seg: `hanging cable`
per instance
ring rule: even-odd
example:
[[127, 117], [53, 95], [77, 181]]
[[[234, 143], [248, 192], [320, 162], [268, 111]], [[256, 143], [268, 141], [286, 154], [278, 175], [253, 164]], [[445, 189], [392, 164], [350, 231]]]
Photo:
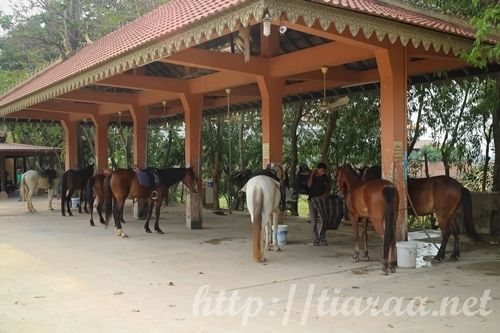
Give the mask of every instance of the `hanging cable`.
[[227, 113], [228, 135], [228, 143], [229, 147], [228, 154], [228, 172], [227, 176], [228, 192], [228, 210], [229, 214], [232, 214], [231, 205], [231, 170], [232, 166], [231, 155], [231, 127], [230, 106], [230, 96], [231, 90], [232, 89], [228, 88], [224, 91], [226, 91], [227, 97]]

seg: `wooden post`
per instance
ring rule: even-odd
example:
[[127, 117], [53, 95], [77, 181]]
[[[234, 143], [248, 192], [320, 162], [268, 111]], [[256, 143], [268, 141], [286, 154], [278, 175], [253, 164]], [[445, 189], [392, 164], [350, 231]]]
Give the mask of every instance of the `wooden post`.
[[201, 183], [201, 130], [202, 120], [203, 94], [197, 94], [195, 95], [181, 94], [181, 100], [185, 113], [185, 159], [186, 167], [192, 167], [198, 178], [198, 193], [189, 193], [186, 202], [186, 225], [188, 229], [202, 229], [202, 221], [200, 193], [202, 188]]
[[407, 239], [407, 218], [406, 173], [404, 169], [406, 164], [407, 140], [407, 58], [405, 46], [396, 45], [389, 49], [383, 49], [375, 52], [380, 77], [381, 111], [380, 109], [381, 128], [382, 177], [393, 182], [396, 186], [399, 192], [400, 201], [397, 225], [397, 241]]
[[91, 117], [95, 127], [95, 143], [96, 165], [96, 169], [98, 173], [102, 173], [104, 169], [108, 169], [108, 130], [109, 116], [95, 115]]
[[[133, 121], [133, 165], [141, 169], [146, 168], [147, 161], [146, 157], [147, 151], [147, 141], [148, 111], [147, 107], [135, 105], [130, 105], [129, 108]], [[142, 199], [137, 199], [134, 204], [134, 219], [143, 220], [147, 218], [148, 210], [148, 200]]]
[[282, 163], [283, 145], [283, 138], [282, 125], [283, 119], [282, 100], [284, 85], [284, 79], [278, 78], [262, 77], [258, 77], [257, 81], [261, 93], [262, 103], [262, 161], [264, 167], [272, 162]]
[[62, 125], [65, 133], [65, 170], [73, 169], [77, 169], [78, 163], [78, 143], [79, 121], [64, 120], [60, 120]]

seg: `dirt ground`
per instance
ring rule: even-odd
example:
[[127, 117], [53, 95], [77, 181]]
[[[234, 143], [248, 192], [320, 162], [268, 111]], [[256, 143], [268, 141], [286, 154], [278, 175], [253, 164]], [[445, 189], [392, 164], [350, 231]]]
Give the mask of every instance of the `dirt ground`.
[[113, 228], [90, 227], [86, 214], [63, 218], [59, 211], [47, 211], [45, 198], [39, 197], [33, 202], [39, 213], [26, 213], [24, 204], [14, 199], [0, 201], [0, 332], [324, 332], [439, 332], [496, 332], [500, 324], [500, 247], [497, 239], [488, 238], [481, 244], [472, 244], [464, 236], [462, 242], [462, 256], [458, 262], [445, 262], [418, 269], [398, 269], [397, 273], [385, 276], [380, 273], [379, 252], [380, 240], [373, 235], [370, 240], [372, 261], [352, 263], [351, 228], [343, 224], [339, 230], [328, 232], [329, 247], [310, 247], [310, 225], [304, 219], [287, 217], [288, 243], [281, 252], [267, 252], [268, 265], [257, 264], [251, 261], [251, 225], [248, 215], [240, 212], [230, 216], [220, 216], [204, 210], [202, 230], [187, 230], [185, 224], [184, 205], [177, 205], [163, 208], [160, 223], [166, 235], [145, 234], [142, 221], [132, 221], [131, 206], [127, 207], [125, 230], [130, 237], [123, 239], [115, 236]]

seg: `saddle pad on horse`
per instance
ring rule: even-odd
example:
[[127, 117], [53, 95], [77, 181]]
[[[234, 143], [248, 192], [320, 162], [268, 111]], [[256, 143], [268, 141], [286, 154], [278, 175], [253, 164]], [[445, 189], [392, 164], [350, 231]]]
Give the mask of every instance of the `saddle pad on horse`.
[[329, 195], [331, 196], [325, 197], [321, 196], [312, 198], [311, 200], [318, 212], [321, 223], [321, 230], [326, 227], [326, 230], [337, 230], [343, 216], [342, 211], [342, 204], [341, 199], [337, 196]]
[[139, 184], [144, 187], [155, 188], [159, 186], [160, 182], [160, 177], [157, 170], [153, 168], [148, 168], [144, 170], [135, 170], [137, 176], [139, 181]]
[[144, 187], [152, 187], [152, 184], [150, 178], [146, 172], [144, 171], [137, 170], [135, 171], [140, 185]]

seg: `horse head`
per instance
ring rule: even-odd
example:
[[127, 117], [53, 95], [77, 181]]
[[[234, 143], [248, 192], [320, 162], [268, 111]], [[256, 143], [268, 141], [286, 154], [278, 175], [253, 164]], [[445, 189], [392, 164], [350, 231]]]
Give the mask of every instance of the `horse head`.
[[336, 183], [337, 187], [341, 192], [345, 196], [352, 186], [353, 185], [360, 180], [360, 177], [354, 169], [349, 163], [345, 165], [341, 166], [336, 170], [335, 175]]
[[193, 168], [192, 167], [188, 167], [183, 177], [182, 176], [182, 181], [185, 186], [189, 191], [193, 193], [197, 193], [198, 189], [197, 182], [197, 178]]

